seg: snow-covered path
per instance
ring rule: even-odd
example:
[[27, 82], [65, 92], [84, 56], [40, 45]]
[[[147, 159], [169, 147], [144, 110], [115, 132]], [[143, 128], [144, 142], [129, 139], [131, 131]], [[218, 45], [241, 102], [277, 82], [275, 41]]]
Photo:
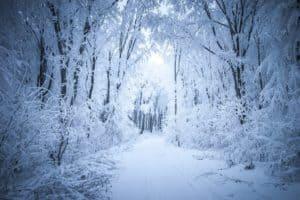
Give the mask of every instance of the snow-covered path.
[[296, 199], [300, 196], [299, 185], [289, 185], [279, 184], [279, 182], [264, 175], [262, 168], [257, 167], [253, 170], [244, 170], [242, 165], [238, 165], [228, 169], [223, 161], [211, 159], [204, 152], [179, 148], [165, 141], [165, 137], [154, 135], [145, 135], [138, 139], [133, 147], [117, 156], [117, 160], [119, 160], [119, 174], [112, 182], [112, 200], [173, 200], [228, 199]]

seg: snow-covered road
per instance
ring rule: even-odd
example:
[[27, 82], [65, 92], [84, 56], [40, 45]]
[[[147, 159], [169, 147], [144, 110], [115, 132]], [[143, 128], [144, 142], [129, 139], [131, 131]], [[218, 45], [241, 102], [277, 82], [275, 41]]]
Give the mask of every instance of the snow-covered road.
[[281, 184], [275, 179], [269, 177], [264, 174], [262, 168], [258, 166], [253, 170], [244, 170], [242, 165], [236, 165], [228, 169], [224, 161], [212, 159], [204, 152], [179, 148], [167, 142], [163, 136], [151, 135], [142, 135], [130, 149], [119, 154], [116, 158], [119, 162], [118, 176], [112, 182], [112, 200], [182, 200], [237, 199], [241, 200], [246, 199], [297, 199], [300, 195], [299, 185], [291, 185]]

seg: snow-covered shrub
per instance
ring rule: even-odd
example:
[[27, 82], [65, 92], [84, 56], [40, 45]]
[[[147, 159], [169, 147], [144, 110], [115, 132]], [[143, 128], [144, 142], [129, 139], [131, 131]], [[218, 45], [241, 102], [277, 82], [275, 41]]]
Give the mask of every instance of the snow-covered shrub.
[[50, 163], [49, 152], [55, 144], [56, 133], [60, 130], [57, 125], [59, 110], [54, 106], [47, 106], [41, 109], [41, 105], [37, 95], [37, 89], [27, 89], [23, 87], [18, 93], [12, 96], [3, 96], [0, 108], [2, 114], [0, 119], [1, 121], [1, 134], [0, 157], [1, 161], [0, 164], [1, 190], [7, 189], [15, 180], [20, 178], [19, 175], [26, 176], [30, 176], [32, 171], [38, 166], [42, 165], [45, 163]]
[[228, 105], [220, 106], [219, 109], [212, 107], [209, 105], [199, 105], [187, 111], [187, 113], [182, 113], [178, 116], [177, 120], [176, 129], [178, 132], [178, 136], [182, 146], [198, 148], [205, 149], [210, 148], [221, 149], [228, 146], [233, 142], [231, 137], [233, 136], [230, 132], [235, 128], [239, 127], [239, 124], [234, 105], [230, 105], [228, 101]]

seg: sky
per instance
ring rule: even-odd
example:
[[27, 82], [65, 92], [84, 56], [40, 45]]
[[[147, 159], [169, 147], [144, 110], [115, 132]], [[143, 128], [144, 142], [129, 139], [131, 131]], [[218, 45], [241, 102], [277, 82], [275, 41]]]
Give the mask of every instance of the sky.
[[149, 80], [159, 84], [160, 86], [164, 88], [169, 89], [172, 84], [172, 80], [173, 74], [172, 67], [170, 62], [168, 62], [169, 60], [168, 56], [163, 54], [162, 52], [152, 52], [147, 62], [140, 67], [145, 78]]

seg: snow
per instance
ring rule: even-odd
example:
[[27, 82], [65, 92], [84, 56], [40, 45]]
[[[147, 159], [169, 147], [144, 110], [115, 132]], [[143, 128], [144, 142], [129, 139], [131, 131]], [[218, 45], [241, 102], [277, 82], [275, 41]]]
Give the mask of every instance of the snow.
[[213, 159], [218, 156], [216, 152], [208, 152], [189, 149], [179, 148], [167, 142], [166, 137], [161, 135], [148, 135], [146, 134], [137, 139], [136, 143], [132, 147], [116, 156], [119, 175], [112, 181], [112, 200], [180, 200], [184, 199], [188, 200], [211, 199], [294, 199], [300, 195], [300, 184], [283, 184], [278, 180], [264, 174], [264, 165], [257, 164], [254, 170], [245, 170], [243, 165], [236, 165], [229, 168], [224, 160]]
[[[300, 179], [300, 55], [298, 18], [300, 3], [293, 0], [254, 1], [250, 0], [238, 1], [223, 0], [221, 5], [229, 12], [225, 13], [215, 0], [206, 1], [177, 0], [94, 0], [66, 1], [49, 0], [37, 4], [35, 0], [17, 1], [0, 1], [0, 199], [111, 199], [181, 199], [298, 199]], [[164, 132], [152, 135], [146, 134], [147, 130]], [[255, 169], [244, 170], [251, 162]]]

